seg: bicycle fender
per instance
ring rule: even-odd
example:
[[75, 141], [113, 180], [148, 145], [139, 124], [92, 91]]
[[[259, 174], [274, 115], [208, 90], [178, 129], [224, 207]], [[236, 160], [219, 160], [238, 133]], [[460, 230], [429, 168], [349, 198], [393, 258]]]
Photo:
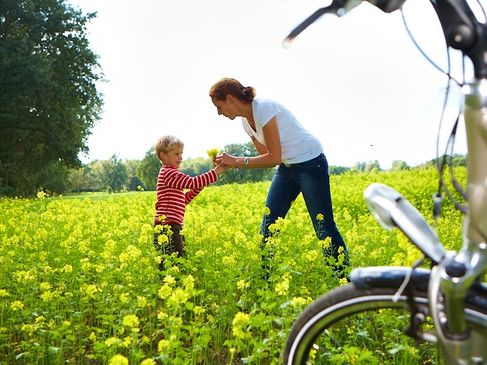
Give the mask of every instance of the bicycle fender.
[[431, 272], [430, 270], [420, 268], [413, 270], [409, 267], [376, 266], [378, 267], [366, 267], [353, 269], [350, 275], [351, 282], [358, 288], [363, 289], [368, 289], [374, 287], [397, 288], [402, 284], [408, 275], [411, 275], [410, 281], [415, 289], [427, 291], [429, 279]]

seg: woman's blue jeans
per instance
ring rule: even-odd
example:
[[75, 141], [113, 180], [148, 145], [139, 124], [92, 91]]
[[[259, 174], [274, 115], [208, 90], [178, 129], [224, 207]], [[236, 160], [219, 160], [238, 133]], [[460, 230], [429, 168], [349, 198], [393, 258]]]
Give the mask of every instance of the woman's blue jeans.
[[261, 233], [265, 241], [271, 234], [268, 227], [279, 217], [285, 218], [294, 200], [302, 193], [318, 239], [323, 240], [330, 236], [332, 244], [324, 250], [325, 256], [332, 256], [338, 260], [339, 248], [342, 247], [345, 258], [344, 264], [348, 266], [348, 254], [346, 245], [335, 223], [333, 212], [328, 170], [328, 164], [324, 154], [320, 154], [318, 157], [302, 163], [288, 165], [280, 164], [272, 181], [266, 200], [266, 206], [269, 210], [262, 220], [261, 227]]

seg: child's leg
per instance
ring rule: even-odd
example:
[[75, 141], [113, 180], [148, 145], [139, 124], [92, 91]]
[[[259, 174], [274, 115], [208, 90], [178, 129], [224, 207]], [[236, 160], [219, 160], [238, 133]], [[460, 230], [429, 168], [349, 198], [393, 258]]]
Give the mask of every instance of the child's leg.
[[182, 226], [178, 224], [170, 224], [171, 229], [172, 233], [170, 237], [170, 241], [171, 253], [175, 252], [178, 253], [179, 258], [180, 257], [185, 257], [185, 247], [184, 242], [185, 240], [183, 235], [181, 234]]

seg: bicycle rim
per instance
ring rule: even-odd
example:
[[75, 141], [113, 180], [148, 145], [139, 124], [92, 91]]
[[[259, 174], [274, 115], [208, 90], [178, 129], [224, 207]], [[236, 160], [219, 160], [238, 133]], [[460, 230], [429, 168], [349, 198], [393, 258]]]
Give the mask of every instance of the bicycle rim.
[[[435, 359], [439, 358], [438, 350], [433, 344], [424, 343], [419, 351], [413, 340], [402, 334], [409, 323], [409, 309], [406, 296], [399, 296], [397, 301], [393, 301], [397, 288], [388, 288], [356, 289], [352, 283], [334, 290], [319, 298], [303, 311], [294, 324], [289, 334], [284, 353], [284, 364], [299, 364], [368, 363], [410, 363], [416, 358], [418, 364], [435, 364]], [[426, 292], [414, 292], [414, 301], [423, 313], [428, 313], [428, 301]], [[421, 354], [427, 354], [428, 360], [420, 360]], [[370, 345], [370, 351], [366, 350]]]

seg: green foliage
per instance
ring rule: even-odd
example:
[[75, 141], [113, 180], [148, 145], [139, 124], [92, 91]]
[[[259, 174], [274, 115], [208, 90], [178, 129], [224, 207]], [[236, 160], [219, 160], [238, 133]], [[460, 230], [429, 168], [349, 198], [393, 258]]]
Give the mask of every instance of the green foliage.
[[329, 175], [338, 175], [348, 172], [346, 171], [350, 171], [350, 168], [346, 167], [338, 166], [329, 166]]
[[151, 147], [146, 153], [144, 157], [140, 163], [137, 168], [137, 176], [141, 181], [144, 185], [146, 190], [156, 190], [157, 177], [161, 166], [161, 162], [156, 155], [155, 149]]
[[109, 160], [105, 161], [100, 161], [102, 172], [102, 188], [106, 189], [110, 189], [111, 191], [118, 192], [125, 188], [126, 182], [128, 178], [125, 164], [114, 154]]
[[400, 160], [396, 160], [394, 161], [393, 162], [391, 168], [392, 171], [395, 171], [406, 170], [410, 168], [405, 161]]
[[0, 194], [33, 195], [38, 188], [47, 184], [50, 177], [42, 173], [54, 165], [71, 167], [79, 165], [78, 153], [87, 151], [86, 141], [91, 129], [99, 118], [102, 100], [94, 84], [99, 79], [97, 57], [88, 47], [85, 25], [95, 14], [84, 15], [61, 0], [32, 0], [14, 1], [8, 0], [0, 2], [0, 164]]
[[359, 162], [354, 165], [351, 170], [353, 171], [360, 172], [375, 172], [382, 171], [382, 170], [378, 161], [374, 160], [375, 161], [363, 162]]
[[438, 166], [438, 162], [444, 163], [447, 165], [451, 164], [453, 166], [462, 166], [466, 168], [468, 155], [463, 155], [454, 153], [452, 156], [444, 155], [442, 157], [433, 159], [428, 161], [423, 164], [422, 164], [418, 167], [434, 167]]

